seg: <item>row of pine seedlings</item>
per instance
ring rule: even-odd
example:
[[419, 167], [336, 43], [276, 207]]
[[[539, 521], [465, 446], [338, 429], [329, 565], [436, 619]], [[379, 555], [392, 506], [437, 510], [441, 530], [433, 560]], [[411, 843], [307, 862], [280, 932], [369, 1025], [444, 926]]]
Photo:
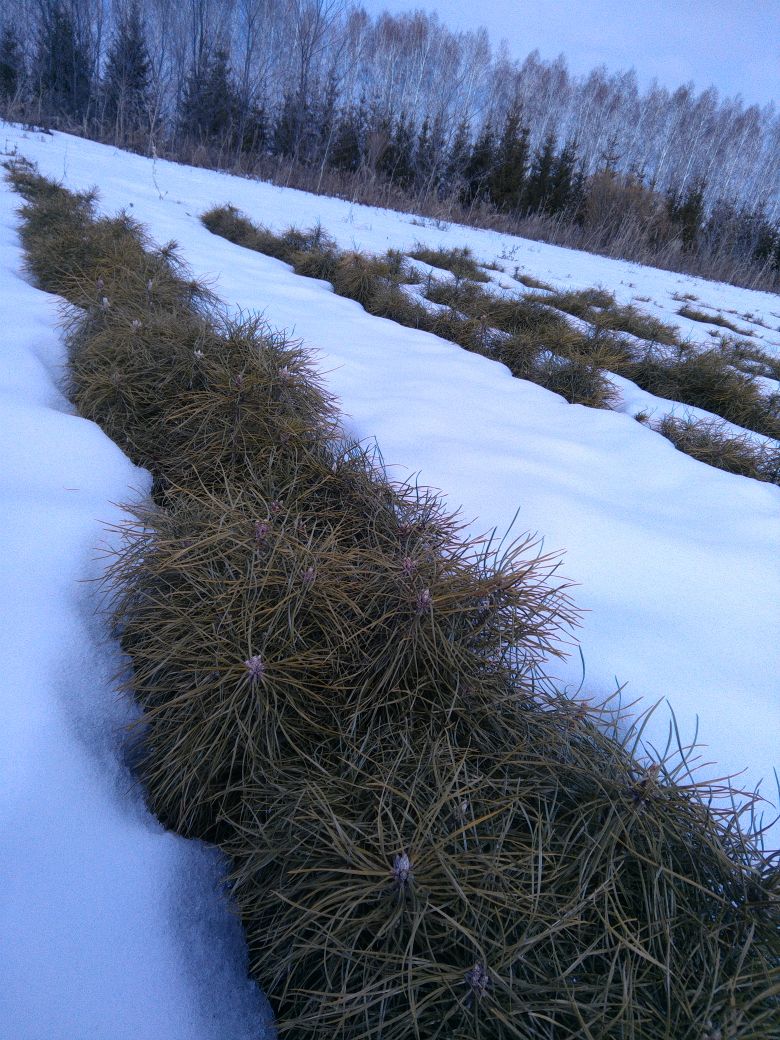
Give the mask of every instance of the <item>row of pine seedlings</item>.
[[8, 175], [23, 197], [22, 236], [30, 272], [41, 287], [67, 298], [68, 391], [74, 403], [153, 476], [153, 498], [128, 525], [105, 579], [144, 721], [129, 737], [150, 807], [169, 829], [217, 844], [230, 859], [229, 889], [244, 923], [252, 974], [272, 1001], [281, 1036], [329, 1038], [483, 1038], [731, 1040], [780, 1036], [778, 870], [740, 814], [707, 806], [712, 789], [694, 783], [682, 752], [652, 763], [634, 757], [637, 736], [556, 692], [543, 664], [563, 649], [577, 618], [551, 560], [523, 538], [510, 547], [469, 540], [433, 493], [388, 481], [377, 456], [343, 440], [334, 403], [321, 386], [306, 351], [250, 317], [230, 318], [204, 286], [191, 280], [172, 246], [157, 249], [131, 217], [99, 218], [93, 194], [72, 194], [16, 159]]
[[608, 373], [625, 377], [656, 396], [709, 411], [718, 418], [667, 415], [655, 421], [641, 412], [635, 416], [669, 439], [680, 450], [705, 463], [755, 479], [780, 484], [780, 393], [765, 393], [759, 377], [780, 381], [780, 361], [753, 343], [739, 339], [704, 349], [681, 339], [677, 329], [629, 305], [619, 305], [612, 294], [601, 289], [560, 292], [516, 270], [515, 279], [536, 292], [512, 295], [500, 291], [466, 247], [446, 250], [417, 247], [409, 257], [451, 274], [452, 278], [425, 276], [405, 255], [392, 249], [380, 257], [343, 249], [319, 226], [304, 231], [293, 227], [278, 233], [254, 222], [229, 204], [203, 213], [202, 221], [210, 231], [236, 244], [289, 262], [298, 274], [328, 280], [336, 293], [358, 301], [369, 313], [432, 333], [507, 366], [514, 376], [534, 382], [574, 403], [600, 408], [613, 408], [621, 396]]

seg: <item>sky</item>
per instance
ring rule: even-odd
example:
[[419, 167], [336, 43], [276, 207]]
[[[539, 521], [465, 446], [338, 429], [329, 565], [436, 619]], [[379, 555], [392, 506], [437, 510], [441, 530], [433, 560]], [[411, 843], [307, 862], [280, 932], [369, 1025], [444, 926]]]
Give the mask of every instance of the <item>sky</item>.
[[580, 75], [603, 63], [611, 72], [635, 67], [641, 87], [647, 87], [655, 77], [661, 85], [672, 89], [691, 80], [700, 91], [713, 84], [723, 97], [740, 94], [746, 103], [780, 103], [780, 0], [628, 0], [489, 0], [480, 4], [448, 0], [360, 0], [373, 15], [385, 9], [394, 14], [417, 8], [437, 12], [443, 23], [458, 31], [486, 26], [495, 45], [505, 38], [513, 57], [521, 60], [535, 48], [548, 61], [563, 53], [571, 71]]

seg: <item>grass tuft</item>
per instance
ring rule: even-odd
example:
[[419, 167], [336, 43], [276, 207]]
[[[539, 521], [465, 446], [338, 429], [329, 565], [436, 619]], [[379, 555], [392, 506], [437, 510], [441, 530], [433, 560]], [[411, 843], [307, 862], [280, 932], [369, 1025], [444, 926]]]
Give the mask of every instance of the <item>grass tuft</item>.
[[613, 294], [601, 289], [589, 289], [580, 291], [558, 292], [538, 297], [538, 301], [563, 311], [588, 322], [595, 328], [605, 332], [622, 332], [653, 343], [676, 345], [680, 342], [676, 329], [630, 305], [617, 305]]
[[733, 366], [748, 375], [759, 376], [780, 382], [780, 357], [769, 353], [753, 343], [724, 337], [720, 348]]

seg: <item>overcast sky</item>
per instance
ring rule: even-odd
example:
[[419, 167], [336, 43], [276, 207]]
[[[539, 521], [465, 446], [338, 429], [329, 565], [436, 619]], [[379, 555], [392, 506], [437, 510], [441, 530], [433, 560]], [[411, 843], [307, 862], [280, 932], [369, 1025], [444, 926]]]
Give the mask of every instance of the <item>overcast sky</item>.
[[780, 102], [780, 0], [484, 0], [480, 3], [464, 0], [360, 0], [372, 14], [386, 9], [395, 14], [417, 8], [438, 12], [440, 19], [453, 29], [466, 30], [485, 24], [495, 45], [505, 38], [513, 57], [521, 59], [537, 47], [544, 59], [552, 59], [563, 52], [571, 71], [581, 74], [602, 63], [612, 71], [636, 67], [641, 88], [654, 78], [670, 89], [692, 80], [700, 91], [714, 84], [723, 96], [741, 94], [746, 103]]

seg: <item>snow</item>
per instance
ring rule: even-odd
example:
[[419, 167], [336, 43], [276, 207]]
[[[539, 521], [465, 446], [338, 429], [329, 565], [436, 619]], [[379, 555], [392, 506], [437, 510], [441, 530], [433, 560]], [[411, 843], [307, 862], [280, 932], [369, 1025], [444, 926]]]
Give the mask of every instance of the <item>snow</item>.
[[247, 977], [242, 934], [218, 889], [224, 866], [214, 851], [165, 832], [148, 812], [121, 756], [124, 731], [137, 714], [111, 677], [123, 667], [119, 649], [95, 614], [101, 543], [105, 546], [104, 524], [121, 521], [123, 511], [112, 503], [137, 499], [148, 487], [148, 475], [134, 467], [95, 425], [73, 415], [55, 385], [65, 359], [56, 326], [57, 300], [31, 287], [20, 275], [22, 258], [15, 229], [18, 200], [5, 185], [0, 193], [0, 321], [5, 333], [0, 363], [0, 525], [3, 535], [0, 562], [0, 660], [2, 664], [0, 754], [0, 935], [0, 1037], [4, 1040], [132, 1040], [250, 1040], [259, 1040], [267, 1014], [265, 1001]]
[[[404, 215], [136, 156], [64, 135], [37, 135], [9, 126], [3, 131], [6, 152], [14, 148], [74, 190], [99, 185], [102, 211], [130, 210], [160, 243], [174, 238], [197, 277], [207, 278], [230, 307], [262, 311], [272, 326], [287, 329], [316, 351], [325, 381], [342, 403], [347, 431], [363, 440], [376, 439], [393, 475], [441, 488], [453, 509], [461, 506], [473, 532], [505, 532], [520, 509], [513, 532], [538, 531], [547, 550], [566, 550], [560, 573], [576, 581], [575, 600], [584, 611], [578, 652], [554, 669], [570, 692], [600, 700], [625, 683], [623, 699], [647, 707], [661, 701], [644, 738], [664, 748], [672, 709], [684, 741], [698, 735], [710, 777], [745, 771], [740, 782], [778, 801], [774, 779], [780, 730], [780, 488], [722, 472], [692, 460], [627, 414], [577, 407], [533, 384], [513, 378], [505, 367], [426, 334], [366, 314], [358, 304], [334, 295], [327, 283], [301, 278], [283, 263], [239, 248], [205, 231], [198, 216], [213, 205], [231, 202], [254, 219], [276, 228], [320, 224], [344, 247], [375, 250], [468, 245], [481, 260], [500, 260], [560, 288], [604, 286], [619, 298], [674, 323], [681, 293], [760, 319], [755, 331], [766, 349], [780, 350], [778, 297], [460, 226], [423, 228]], [[6, 345], [0, 360], [3, 516], [7, 547], [0, 562], [10, 622], [0, 634], [5, 712], [2, 811], [5, 817], [3, 912], [6, 959], [0, 1031], [12, 1022], [14, 1037], [244, 1037], [262, 1010], [259, 995], [244, 980], [241, 948], [213, 886], [221, 868], [210, 852], [166, 834], [147, 816], [118, 756], [119, 731], [133, 714], [109, 679], [119, 665], [118, 651], [92, 616], [95, 594], [79, 582], [100, 572], [95, 553], [104, 522], [118, 519], [118, 507], [148, 485], [96, 428], [69, 414], [52, 383], [62, 359], [53, 301], [21, 281], [10, 194], [4, 188], [0, 285]], [[690, 335], [709, 343], [705, 326], [691, 321]]]

